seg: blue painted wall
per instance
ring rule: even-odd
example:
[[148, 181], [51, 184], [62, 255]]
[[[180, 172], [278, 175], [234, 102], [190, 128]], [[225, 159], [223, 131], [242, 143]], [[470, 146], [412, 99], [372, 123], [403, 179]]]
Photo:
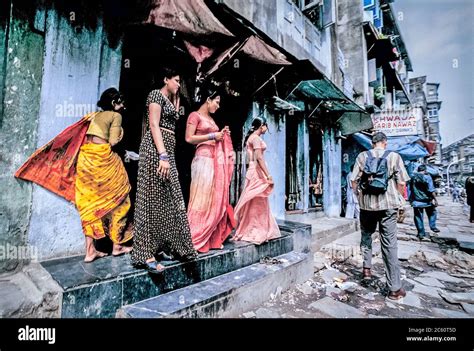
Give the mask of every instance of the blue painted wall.
[[[38, 133], [38, 141], [36, 147], [40, 147], [53, 138], [64, 129], [78, 120], [86, 113], [96, 109], [96, 104], [102, 89], [112, 86], [118, 87], [120, 75], [121, 49], [112, 50], [106, 44], [105, 34], [100, 23], [95, 31], [83, 28], [77, 33], [65, 17], [59, 17], [55, 11], [49, 10], [47, 14], [45, 51]], [[81, 254], [84, 250], [84, 238], [78, 213], [75, 206], [34, 184], [32, 212], [28, 234], [30, 244], [38, 249], [40, 259], [44, 259]]]
[[323, 160], [324, 164], [323, 171], [323, 203], [325, 215], [329, 217], [339, 217], [341, 210], [341, 142], [335, 139], [336, 131], [333, 129], [325, 129], [323, 137]]

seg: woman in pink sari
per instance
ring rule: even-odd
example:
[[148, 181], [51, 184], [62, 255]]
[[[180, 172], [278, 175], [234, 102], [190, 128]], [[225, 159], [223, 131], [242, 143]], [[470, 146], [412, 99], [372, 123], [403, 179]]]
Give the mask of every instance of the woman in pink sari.
[[265, 119], [256, 118], [253, 122], [251, 129], [247, 137], [246, 145], [247, 151], [247, 160], [249, 160], [244, 189], [235, 209], [235, 218], [238, 224], [236, 232], [233, 238], [236, 241], [241, 240], [251, 242], [255, 244], [261, 244], [269, 240], [277, 238], [281, 236], [279, 228], [274, 217], [271, 212], [268, 198], [273, 190], [274, 184], [263, 156], [264, 152], [267, 147], [261, 137], [268, 129], [267, 124]]
[[234, 164], [232, 143], [230, 137], [230, 132], [227, 126], [220, 131], [211, 115], [218, 110], [220, 103], [220, 96], [216, 90], [204, 89], [199, 110], [191, 113], [188, 118], [186, 132], [186, 141], [191, 144], [196, 145], [196, 151], [191, 168], [191, 174], [192, 178], [190, 192], [190, 198], [188, 206], [188, 218], [192, 236], [193, 245], [198, 252], [205, 253], [212, 249], [223, 249], [223, 243], [235, 226], [233, 215], [233, 210], [229, 203], [229, 190]]

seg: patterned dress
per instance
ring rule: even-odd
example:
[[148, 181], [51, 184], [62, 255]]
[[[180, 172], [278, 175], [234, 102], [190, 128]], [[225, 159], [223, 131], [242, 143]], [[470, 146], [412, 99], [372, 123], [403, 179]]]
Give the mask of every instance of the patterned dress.
[[149, 128], [149, 112], [148, 108], [151, 103], [158, 103], [161, 107], [160, 127], [174, 131], [179, 115], [174, 106], [159, 90], [153, 90], [148, 97], [146, 105], [146, 122], [147, 128], [141, 143], [139, 152], [140, 156], [139, 163], [135, 214], [134, 245], [131, 254], [132, 261], [135, 265], [145, 263], [147, 259], [162, 251], [172, 254], [181, 259], [186, 260], [195, 258], [197, 254], [193, 247], [185, 205], [178, 177], [175, 159], [175, 148], [176, 140], [174, 134], [162, 129], [163, 141], [168, 155], [169, 155], [170, 171], [169, 179], [162, 179], [157, 173], [159, 162], [159, 156]]

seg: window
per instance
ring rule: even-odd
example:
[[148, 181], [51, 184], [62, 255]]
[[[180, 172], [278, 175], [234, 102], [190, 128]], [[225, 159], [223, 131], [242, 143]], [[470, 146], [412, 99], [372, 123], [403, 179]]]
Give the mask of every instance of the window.
[[303, 7], [303, 12], [305, 15], [311, 22], [314, 26], [320, 30], [323, 28], [323, 6], [321, 1], [317, 1], [303, 0], [307, 3], [309, 3], [312, 5], [304, 6]]
[[301, 8], [303, 11], [310, 10], [315, 7], [320, 5], [321, 4], [321, 0], [301, 0]]
[[428, 114], [430, 118], [433, 118], [438, 117], [438, 109], [436, 108], [432, 108], [428, 110]]
[[376, 5], [375, 0], [364, 0], [364, 8], [369, 8]]

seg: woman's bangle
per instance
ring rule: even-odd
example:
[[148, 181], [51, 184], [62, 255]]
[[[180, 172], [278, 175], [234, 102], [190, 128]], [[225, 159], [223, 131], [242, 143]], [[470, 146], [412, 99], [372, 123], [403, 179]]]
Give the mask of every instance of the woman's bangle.
[[166, 152], [162, 152], [164, 153], [159, 154], [159, 160], [162, 161], [169, 161], [169, 156]]
[[208, 140], [215, 140], [215, 133], [209, 133], [208, 136]]

